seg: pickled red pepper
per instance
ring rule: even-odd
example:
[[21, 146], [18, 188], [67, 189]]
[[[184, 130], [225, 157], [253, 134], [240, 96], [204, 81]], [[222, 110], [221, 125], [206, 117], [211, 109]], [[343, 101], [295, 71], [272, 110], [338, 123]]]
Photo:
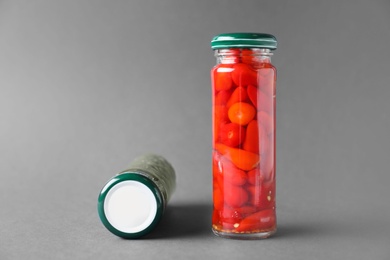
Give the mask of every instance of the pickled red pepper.
[[213, 150], [212, 154], [213, 182], [213, 208], [212, 225], [214, 233], [220, 236], [247, 239], [265, 238], [272, 234], [276, 231], [275, 197], [275, 92], [276, 70], [270, 60], [271, 50], [276, 49], [276, 40], [272, 35], [262, 34], [234, 33], [236, 34], [225, 34], [214, 37], [212, 45], [219, 63], [211, 70], [213, 102]]

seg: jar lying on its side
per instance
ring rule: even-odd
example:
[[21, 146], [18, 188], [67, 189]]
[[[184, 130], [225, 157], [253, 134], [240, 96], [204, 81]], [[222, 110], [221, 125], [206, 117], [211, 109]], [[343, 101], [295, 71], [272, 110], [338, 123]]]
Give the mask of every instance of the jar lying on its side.
[[160, 156], [152, 154], [147, 154], [137, 158], [132, 162], [127, 170], [123, 171], [110, 179], [102, 189], [99, 195], [98, 202], [98, 212], [101, 220], [105, 227], [115, 235], [125, 238], [138, 238], [147, 234], [152, 231], [161, 219], [170, 198], [175, 188], [176, 182], [176, 177], [174, 169], [168, 161]]

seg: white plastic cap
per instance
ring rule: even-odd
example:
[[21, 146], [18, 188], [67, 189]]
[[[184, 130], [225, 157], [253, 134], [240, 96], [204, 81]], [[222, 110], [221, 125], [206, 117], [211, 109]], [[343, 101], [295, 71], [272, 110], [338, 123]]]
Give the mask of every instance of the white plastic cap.
[[149, 187], [142, 183], [134, 180], [127, 180], [118, 183], [109, 190], [104, 200], [104, 213], [110, 225], [117, 230], [124, 233], [136, 233], [141, 232], [148, 228], [154, 222], [157, 212], [157, 202], [154, 194]]

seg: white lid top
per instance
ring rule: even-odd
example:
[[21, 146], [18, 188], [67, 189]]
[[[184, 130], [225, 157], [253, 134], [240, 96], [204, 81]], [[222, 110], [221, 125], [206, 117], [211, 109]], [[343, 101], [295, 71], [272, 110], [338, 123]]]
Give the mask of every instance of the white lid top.
[[140, 182], [131, 180], [127, 180], [119, 183], [110, 189], [106, 196], [104, 203], [104, 212], [109, 223], [116, 229], [125, 233], [136, 233], [142, 231], [152, 224], [157, 212], [157, 201], [152, 191], [144, 184]]

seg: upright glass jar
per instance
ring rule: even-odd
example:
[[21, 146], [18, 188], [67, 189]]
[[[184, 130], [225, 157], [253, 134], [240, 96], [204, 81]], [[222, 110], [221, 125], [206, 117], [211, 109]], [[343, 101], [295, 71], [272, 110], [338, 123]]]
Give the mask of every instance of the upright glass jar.
[[213, 178], [213, 204], [212, 227], [214, 233], [222, 237], [242, 239], [258, 239], [268, 237], [276, 232], [275, 183], [275, 97], [276, 69], [271, 63], [272, 50], [276, 49], [278, 40], [272, 35], [260, 33], [229, 33], [215, 36], [210, 44], [217, 59], [217, 65], [211, 70], [212, 86], [213, 139], [212, 152]]

